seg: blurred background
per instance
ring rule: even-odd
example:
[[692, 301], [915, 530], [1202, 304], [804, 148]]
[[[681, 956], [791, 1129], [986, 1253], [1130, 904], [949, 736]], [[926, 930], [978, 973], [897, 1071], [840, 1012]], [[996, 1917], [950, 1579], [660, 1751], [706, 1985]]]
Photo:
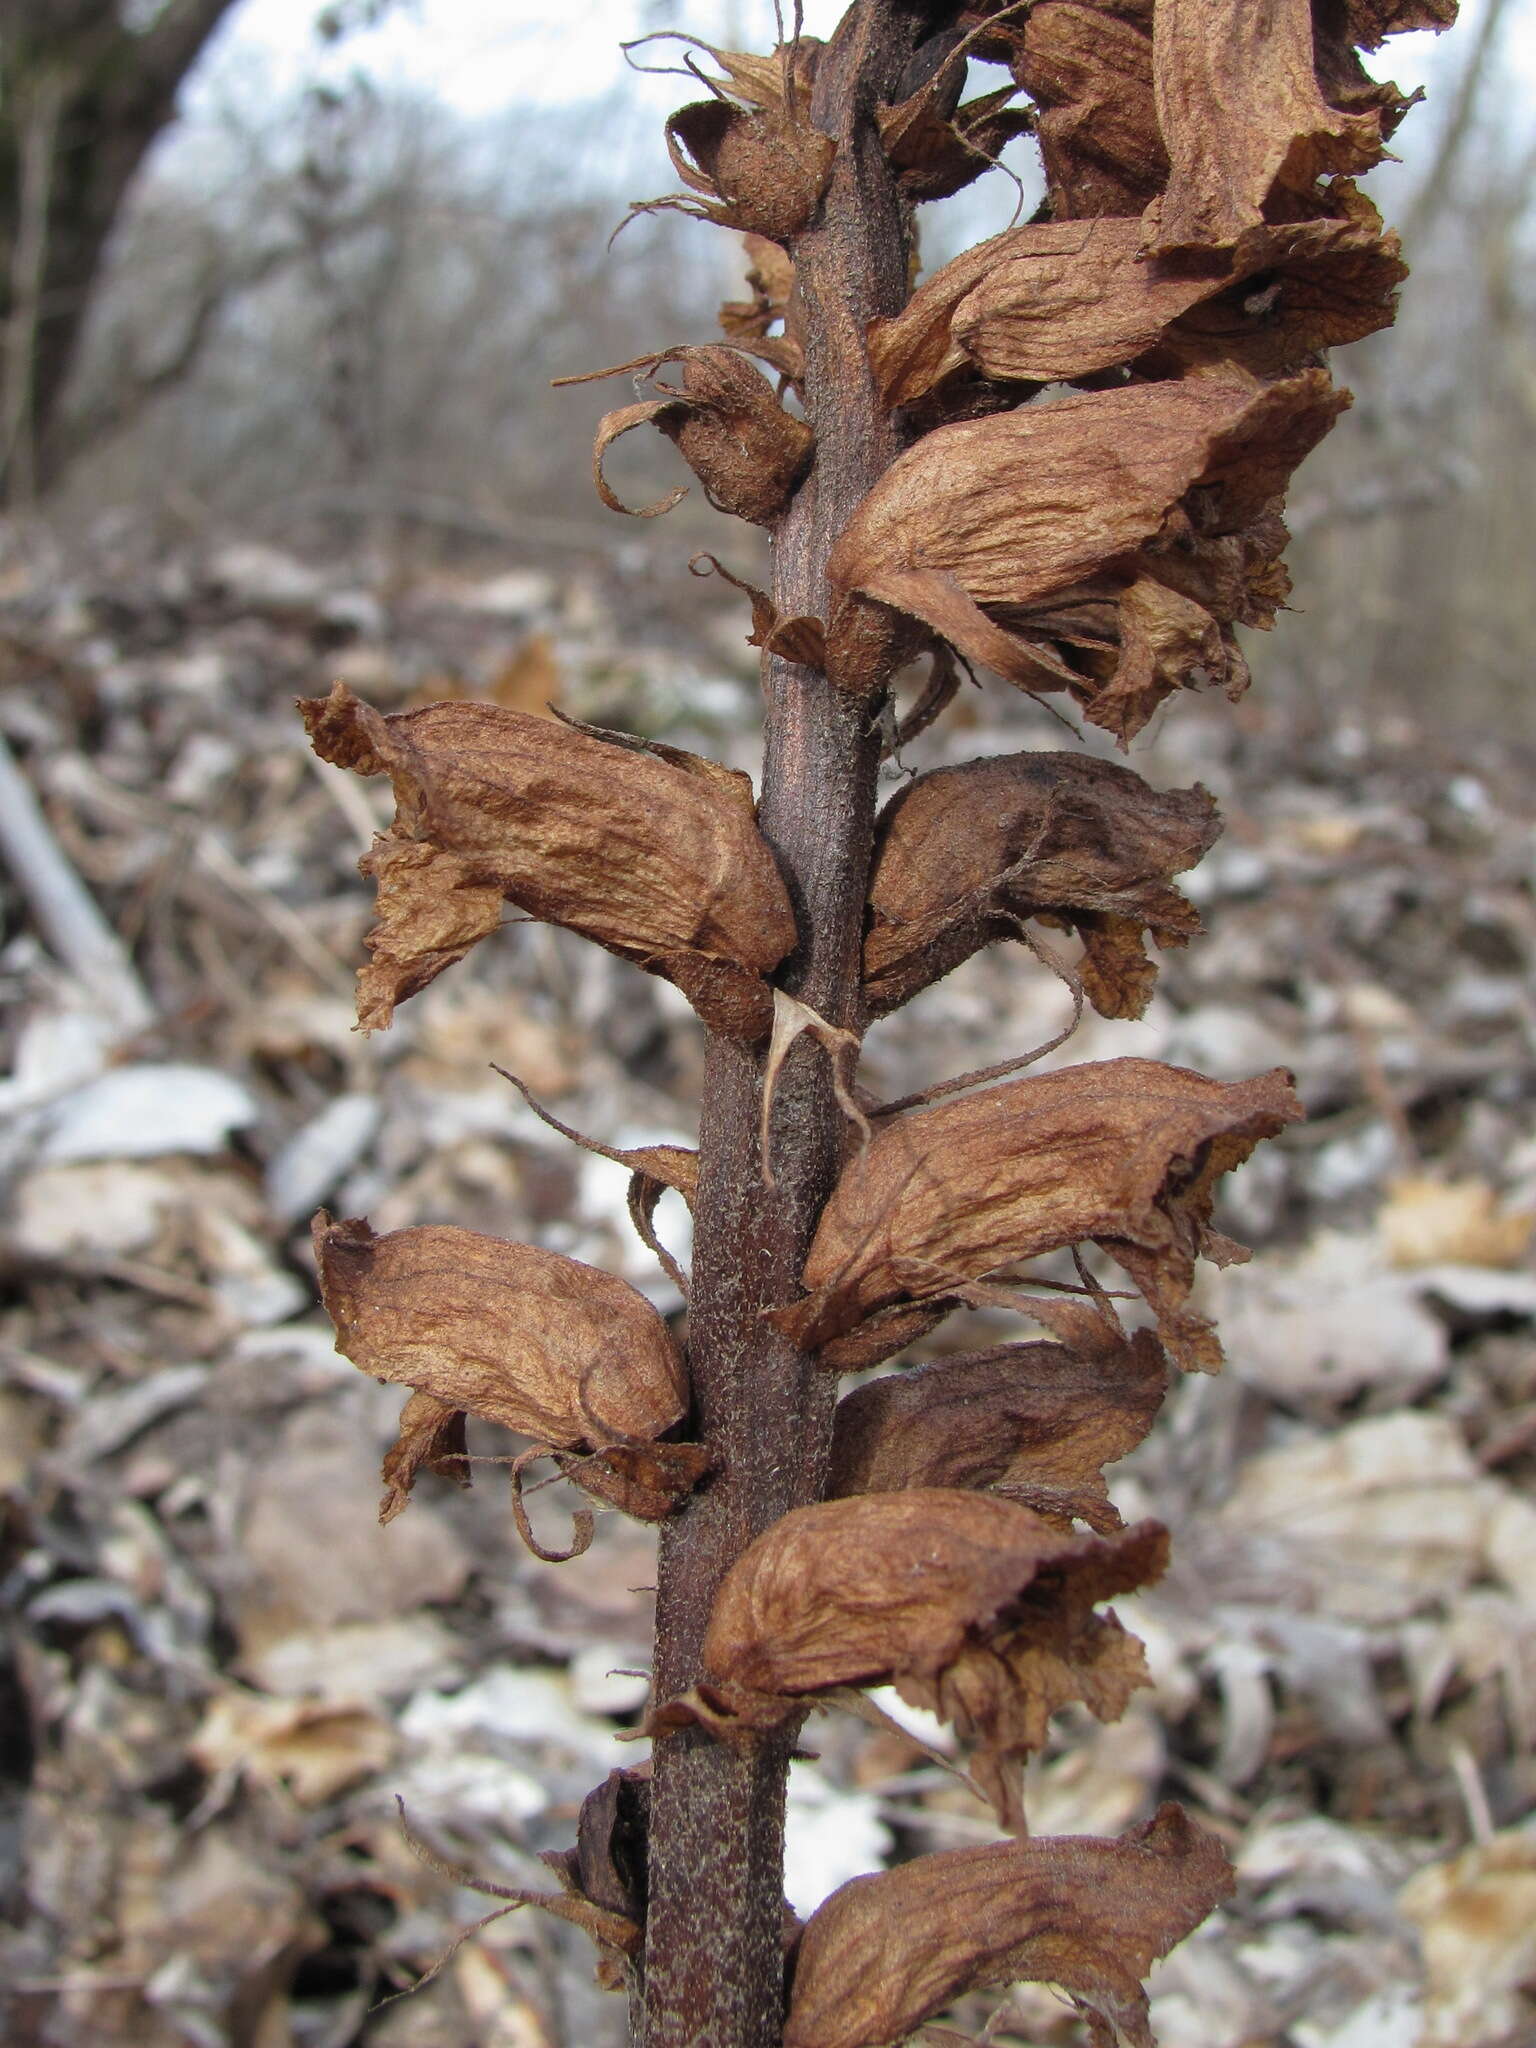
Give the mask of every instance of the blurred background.
[[[767, 5], [441, 0], [0, 0], [0, 1999], [0, 2037], [23, 2048], [608, 2048], [624, 2034], [578, 1937], [520, 1911], [443, 1958], [489, 1903], [436, 1865], [543, 1889], [587, 1789], [644, 1750], [617, 1744], [644, 1707], [653, 1535], [605, 1515], [590, 1553], [554, 1568], [520, 1552], [494, 1466], [466, 1493], [425, 1482], [404, 1517], [376, 1528], [377, 1466], [401, 1401], [339, 1360], [315, 1300], [307, 1221], [319, 1203], [385, 1228], [448, 1221], [540, 1243], [621, 1272], [676, 1319], [682, 1302], [628, 1226], [623, 1171], [561, 1140], [489, 1068], [498, 1060], [570, 1123], [611, 1144], [693, 1140], [701, 1060], [698, 1025], [672, 990], [557, 930], [514, 923], [366, 1043], [352, 1031], [351, 978], [372, 913], [355, 861], [389, 819], [388, 793], [315, 762], [291, 706], [339, 677], [388, 711], [455, 694], [657, 734], [757, 773], [760, 716], [744, 601], [687, 565], [700, 548], [759, 578], [762, 536], [713, 517], [696, 490], [666, 520], [624, 521], [591, 493], [590, 436], [628, 380], [551, 390], [549, 380], [709, 335], [745, 273], [736, 237], [628, 205], [673, 189], [660, 124], [697, 84], [625, 64], [620, 42], [668, 30], [751, 50], [774, 39]], [[1246, 701], [1171, 704], [1131, 753], [1151, 782], [1213, 789], [1226, 834], [1188, 883], [1208, 936], [1168, 960], [1140, 1023], [1087, 1022], [1048, 1063], [1149, 1054], [1229, 1078], [1292, 1066], [1310, 1117], [1235, 1176], [1223, 1223], [1260, 1256], [1201, 1284], [1228, 1340], [1229, 1372], [1175, 1388], [1151, 1440], [1111, 1475], [1117, 1504], [1175, 1528], [1175, 1570], [1121, 1613], [1149, 1645], [1153, 1684], [1114, 1728], [1063, 1714], [1028, 1796], [1039, 1831], [1117, 1833], [1177, 1796], [1230, 1844], [1239, 1895], [1153, 1978], [1163, 2048], [1531, 2048], [1536, 2042], [1536, 733], [1530, 688], [1536, 516], [1536, 3], [1474, 0], [1451, 35], [1395, 37], [1373, 68], [1425, 93], [1369, 187], [1415, 265], [1397, 328], [1340, 355], [1356, 403], [1292, 493], [1292, 610], [1247, 644], [1257, 678]], [[844, 1879], [921, 1850], [989, 1839], [988, 1818], [939, 1765], [945, 1732], [889, 1699], [912, 1738], [823, 1716], [792, 1782], [788, 1895], [803, 1914]], [[860, 1077], [884, 1099], [1050, 1039], [1069, 1010], [1061, 984], [1017, 947], [994, 947], [871, 1032]], [[907, 755], [905, 773], [1020, 747], [1105, 746], [995, 682], [963, 695]], [[1001, 227], [1039, 191], [1027, 142], [975, 189], [923, 217], [924, 266]], [[1061, 2002], [1037, 1989], [952, 2014], [967, 2038], [1066, 2048], [1081, 2036]], [[673, 450], [629, 437], [608, 472], [631, 505], [685, 480]], [[924, 1357], [1034, 1333], [1003, 1315], [954, 1317]], [[532, 1504], [546, 1541], [560, 1542], [571, 1504], [553, 1487]], [[688, 1218], [669, 1196], [660, 1231], [686, 1259]], [[675, 68], [689, 45], [657, 41], [634, 62]], [[397, 1794], [436, 1864], [402, 1839]], [[442, 1960], [420, 1996], [381, 2003]]]

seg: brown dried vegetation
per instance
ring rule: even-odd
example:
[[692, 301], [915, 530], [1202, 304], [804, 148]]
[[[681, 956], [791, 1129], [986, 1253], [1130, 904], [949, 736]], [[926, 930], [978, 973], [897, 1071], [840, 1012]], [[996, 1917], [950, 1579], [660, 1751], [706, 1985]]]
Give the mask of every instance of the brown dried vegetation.
[[[1030, 692], [1062, 691], [1124, 746], [1173, 692], [1248, 686], [1236, 628], [1269, 625], [1287, 596], [1282, 509], [1292, 472], [1347, 405], [1320, 356], [1389, 322], [1403, 270], [1396, 241], [1351, 180], [1378, 161], [1408, 102], [1364, 73], [1355, 46], [1451, 19], [1447, 0], [1364, 0], [1328, 11], [1279, 0], [1260, 23], [1233, 0], [1057, 0], [902, 12], [888, 0], [857, 0], [831, 43], [795, 37], [765, 58], [704, 48], [720, 73], [665, 131], [685, 193], [657, 201], [746, 234], [749, 297], [722, 308], [724, 342], [669, 349], [621, 368], [682, 376], [599, 423], [594, 470], [619, 434], [651, 424], [675, 443], [715, 506], [771, 531], [773, 589], [746, 591], [763, 657], [769, 739], [762, 825], [744, 776], [677, 750], [470, 703], [380, 717], [343, 688], [303, 708], [324, 759], [393, 781], [398, 815], [364, 862], [380, 893], [358, 1012], [370, 1030], [498, 926], [506, 903], [579, 932], [681, 987], [712, 1034], [698, 1162], [674, 1147], [627, 1153], [644, 1238], [663, 1185], [684, 1190], [697, 1220], [687, 1351], [627, 1284], [550, 1253], [440, 1226], [387, 1234], [319, 1219], [317, 1256], [341, 1347], [369, 1374], [413, 1388], [385, 1474], [391, 1516], [422, 1472], [464, 1478], [466, 1414], [507, 1426], [613, 1506], [663, 1519], [651, 1781], [618, 1773], [587, 1802], [553, 1908], [597, 1934], [607, 1983], [629, 1976], [646, 2048], [872, 2048], [907, 2037], [964, 1992], [1026, 1976], [1063, 1985], [1099, 2044], [1152, 2042], [1142, 1978], [1231, 1888], [1221, 1846], [1170, 1806], [1118, 1841], [1017, 1839], [927, 1858], [839, 1890], [794, 1944], [787, 2025], [775, 1837], [790, 1744], [806, 1711], [884, 1682], [954, 1725], [1001, 1823], [1023, 1834], [1019, 1766], [1067, 1702], [1112, 1720], [1146, 1674], [1141, 1647], [1100, 1604], [1158, 1578], [1169, 1547], [1160, 1524], [1122, 1525], [1103, 1474], [1150, 1430], [1173, 1364], [1214, 1372], [1221, 1345], [1190, 1299], [1197, 1261], [1245, 1257], [1211, 1220], [1220, 1179], [1302, 1113], [1283, 1069], [1231, 1084], [1144, 1059], [1111, 1059], [875, 1111], [850, 1085], [861, 1027], [1032, 920], [1076, 935], [1083, 957], [1066, 975], [1106, 1018], [1139, 1016], [1155, 976], [1145, 945], [1184, 945], [1202, 927], [1176, 885], [1219, 829], [1204, 789], [1159, 792], [1129, 770], [1066, 751], [1020, 753], [920, 775], [874, 821], [875, 735], [900, 662], [926, 651], [934, 680], [905, 737], [940, 715], [967, 660]], [[1037, 132], [1049, 190], [1043, 215], [960, 256], [912, 294], [911, 208], [978, 177], [1009, 137]], [[966, 1303], [1023, 1309], [1054, 1338], [938, 1361], [831, 1401], [830, 1374], [888, 1360]], [[1126, 1273], [1156, 1326], [1128, 1335], [1084, 1248]], [[967, 59], [1007, 66], [1013, 83], [965, 100]]]

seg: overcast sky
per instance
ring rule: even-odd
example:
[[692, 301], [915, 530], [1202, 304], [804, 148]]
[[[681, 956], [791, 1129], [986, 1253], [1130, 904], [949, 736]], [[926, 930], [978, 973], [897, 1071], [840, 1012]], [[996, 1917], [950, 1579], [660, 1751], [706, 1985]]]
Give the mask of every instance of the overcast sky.
[[[765, 49], [773, 39], [771, 0], [564, 0], [557, 8], [547, 0], [400, 0], [381, 29], [351, 38], [329, 62], [336, 67], [360, 66], [379, 79], [429, 89], [467, 113], [491, 113], [520, 102], [589, 99], [626, 78], [619, 43], [658, 26], [681, 27], [710, 38]], [[222, 62], [256, 53], [279, 85], [296, 82], [318, 68], [312, 26], [318, 0], [244, 0], [223, 37]], [[1434, 36], [1418, 34], [1393, 38], [1372, 67], [1408, 88], [1426, 81], [1435, 67]], [[1536, 0], [1516, 0], [1504, 36], [1507, 58], [1536, 83]], [[840, 0], [806, 0], [806, 26], [810, 33], [826, 33], [841, 13]], [[648, 87], [636, 79], [634, 90], [672, 101], [679, 81], [658, 80]], [[1484, 0], [1468, 0], [1454, 40], [1464, 43]]]

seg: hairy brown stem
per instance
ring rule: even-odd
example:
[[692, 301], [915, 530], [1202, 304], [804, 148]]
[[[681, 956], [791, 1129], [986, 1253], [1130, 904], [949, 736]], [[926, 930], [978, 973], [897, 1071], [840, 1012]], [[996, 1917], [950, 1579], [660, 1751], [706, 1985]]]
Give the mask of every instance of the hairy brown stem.
[[[772, 1130], [776, 1187], [765, 1187], [758, 1148], [763, 1059], [735, 1041], [713, 1036], [706, 1062], [689, 1354], [700, 1436], [719, 1466], [716, 1481], [665, 1528], [659, 1580], [655, 1698], [668, 1699], [697, 1680], [703, 1631], [717, 1584], [748, 1544], [787, 1511], [821, 1496], [836, 1382], [762, 1320], [762, 1311], [792, 1301], [817, 1218], [835, 1177], [845, 1136], [826, 1053], [803, 1037], [788, 1058], [775, 1095]], [[806, 411], [817, 435], [816, 465], [775, 534], [773, 595], [781, 616], [826, 615], [825, 558], [851, 511], [898, 451], [895, 433], [874, 391], [863, 339], [869, 319], [898, 310], [908, 294], [909, 220], [872, 124], [876, 103], [892, 100], [923, 31], [921, 14], [873, 0], [850, 15], [818, 69], [811, 120], [840, 143], [832, 181], [817, 219], [795, 242]], [[658, 1739], [652, 1803], [643, 1998], [643, 2048], [769, 2048], [781, 2038], [783, 1817], [790, 1735], [742, 1751], [690, 1730]], [[765, 657], [766, 747], [759, 825], [775, 849], [795, 902], [801, 938], [783, 984], [833, 1024], [859, 1029], [859, 959], [879, 753], [878, 700], [838, 694], [813, 670]]]

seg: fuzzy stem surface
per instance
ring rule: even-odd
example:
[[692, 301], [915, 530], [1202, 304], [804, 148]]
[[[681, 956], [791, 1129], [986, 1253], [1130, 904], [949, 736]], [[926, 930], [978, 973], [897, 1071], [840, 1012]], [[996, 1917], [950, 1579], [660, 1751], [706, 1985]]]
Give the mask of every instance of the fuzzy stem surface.
[[[758, 1144], [763, 1053], [714, 1036], [706, 1054], [689, 1354], [700, 1437], [718, 1461], [715, 1480], [664, 1528], [659, 1575], [654, 1697], [665, 1699], [695, 1683], [713, 1594], [727, 1570], [753, 1540], [789, 1510], [820, 1498], [824, 1485], [836, 1381], [762, 1320], [762, 1311], [794, 1300], [809, 1242], [847, 1146], [825, 1052], [802, 1038], [791, 1052], [776, 1089], [771, 1128], [776, 1187], [765, 1187]], [[794, 242], [806, 412], [818, 438], [815, 464], [774, 537], [772, 593], [781, 616], [827, 616], [826, 556], [854, 507], [899, 451], [896, 431], [874, 388], [863, 335], [870, 319], [899, 310], [909, 292], [910, 216], [879, 145], [873, 110], [900, 97], [901, 80], [926, 30], [921, 12], [880, 0], [859, 0], [822, 56], [812, 98], [812, 124], [839, 142], [830, 186], [816, 219]], [[782, 1879], [785, 1794], [792, 1733], [737, 1750], [691, 1729], [657, 1739], [651, 1809], [647, 1928], [636, 2032], [644, 2048], [776, 2048], [782, 2035]], [[780, 981], [832, 1024], [860, 1030], [860, 952], [879, 763], [878, 698], [841, 695], [811, 668], [765, 657], [765, 760], [758, 822], [775, 849], [795, 903], [802, 942]]]

